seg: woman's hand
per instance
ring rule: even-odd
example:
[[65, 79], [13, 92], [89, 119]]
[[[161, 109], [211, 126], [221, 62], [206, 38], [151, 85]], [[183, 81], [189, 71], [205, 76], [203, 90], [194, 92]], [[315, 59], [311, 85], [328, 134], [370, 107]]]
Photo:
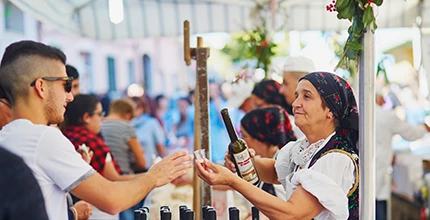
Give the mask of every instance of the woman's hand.
[[199, 177], [209, 184], [212, 185], [231, 185], [233, 182], [235, 178], [240, 178], [234, 174], [224, 167], [213, 163], [206, 159], [202, 161], [195, 160], [196, 169], [198, 173]]
[[[231, 172], [236, 173], [236, 168], [233, 162], [228, 150], [227, 150], [225, 154], [224, 161], [225, 159], [225, 164], [224, 162], [225, 167], [227, 167]], [[251, 158], [254, 158], [256, 153], [254, 149], [249, 148], [249, 151]]]
[[92, 214], [92, 205], [82, 200], [81, 200], [77, 202], [73, 205], [77, 213], [78, 217], [79, 220], [87, 220]]
[[89, 164], [90, 164], [91, 161], [94, 153], [87, 145], [86, 147], [88, 154], [88, 155], [85, 153], [83, 149], [77, 149], [77, 151], [80, 155], [81, 154], [82, 159]]

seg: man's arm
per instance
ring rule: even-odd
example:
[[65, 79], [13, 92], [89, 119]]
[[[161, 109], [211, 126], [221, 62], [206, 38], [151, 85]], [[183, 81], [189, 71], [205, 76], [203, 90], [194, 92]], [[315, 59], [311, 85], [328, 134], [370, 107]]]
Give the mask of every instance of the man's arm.
[[116, 214], [127, 209], [142, 200], [152, 189], [166, 184], [180, 176], [186, 174], [191, 166], [190, 161], [191, 157], [186, 155], [185, 150], [171, 155], [151, 167], [151, 168], [147, 173], [139, 175], [135, 178], [129, 181], [113, 182], [107, 180], [97, 173], [92, 175], [73, 189], [71, 191], [74, 195], [92, 204], [104, 212], [111, 214]]

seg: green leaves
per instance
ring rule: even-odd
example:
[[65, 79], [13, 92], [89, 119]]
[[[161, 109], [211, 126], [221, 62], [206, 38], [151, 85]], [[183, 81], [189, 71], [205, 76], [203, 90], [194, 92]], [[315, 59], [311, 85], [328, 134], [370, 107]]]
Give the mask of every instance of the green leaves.
[[383, 0], [375, 0], [374, 2], [377, 6], [381, 6], [383, 2]]
[[373, 12], [373, 8], [369, 6], [369, 7], [366, 8], [364, 12], [363, 19], [363, 23], [365, 28], [367, 27], [375, 21], [375, 18]]
[[[377, 27], [372, 5], [381, 6], [384, 0], [337, 0], [335, 6], [338, 13], [337, 15], [338, 19], [349, 19], [352, 23], [348, 30], [349, 36], [346, 43], [344, 47], [344, 53], [336, 67], [343, 66], [351, 61], [358, 61], [359, 52], [363, 50], [363, 46], [360, 42], [367, 28], [369, 27], [373, 34]], [[374, 5], [372, 3], [373, 1]]]

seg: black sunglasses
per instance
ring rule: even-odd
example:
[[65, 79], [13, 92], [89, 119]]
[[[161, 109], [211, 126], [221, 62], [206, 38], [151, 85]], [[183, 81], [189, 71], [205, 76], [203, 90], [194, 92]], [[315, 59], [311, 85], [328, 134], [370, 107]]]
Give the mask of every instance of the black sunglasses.
[[[65, 81], [66, 83], [64, 84], [65, 90], [68, 93], [70, 93], [72, 88], [72, 85], [73, 77], [43, 77], [40, 79], [48, 81]], [[34, 86], [37, 80], [36, 78], [30, 85], [30, 86]]]

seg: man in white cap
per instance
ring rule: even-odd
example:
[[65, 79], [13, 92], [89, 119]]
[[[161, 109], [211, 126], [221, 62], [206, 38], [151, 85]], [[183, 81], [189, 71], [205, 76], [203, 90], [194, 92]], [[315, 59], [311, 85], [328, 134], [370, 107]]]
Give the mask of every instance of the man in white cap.
[[[283, 69], [283, 82], [278, 92], [283, 95], [290, 106], [295, 101], [295, 92], [299, 79], [305, 75], [316, 70], [313, 62], [311, 59], [301, 56], [289, 56], [285, 61]], [[294, 133], [295, 133], [298, 139], [303, 137], [303, 133], [299, 129], [294, 123], [294, 118], [290, 116], [290, 120], [293, 126]]]

